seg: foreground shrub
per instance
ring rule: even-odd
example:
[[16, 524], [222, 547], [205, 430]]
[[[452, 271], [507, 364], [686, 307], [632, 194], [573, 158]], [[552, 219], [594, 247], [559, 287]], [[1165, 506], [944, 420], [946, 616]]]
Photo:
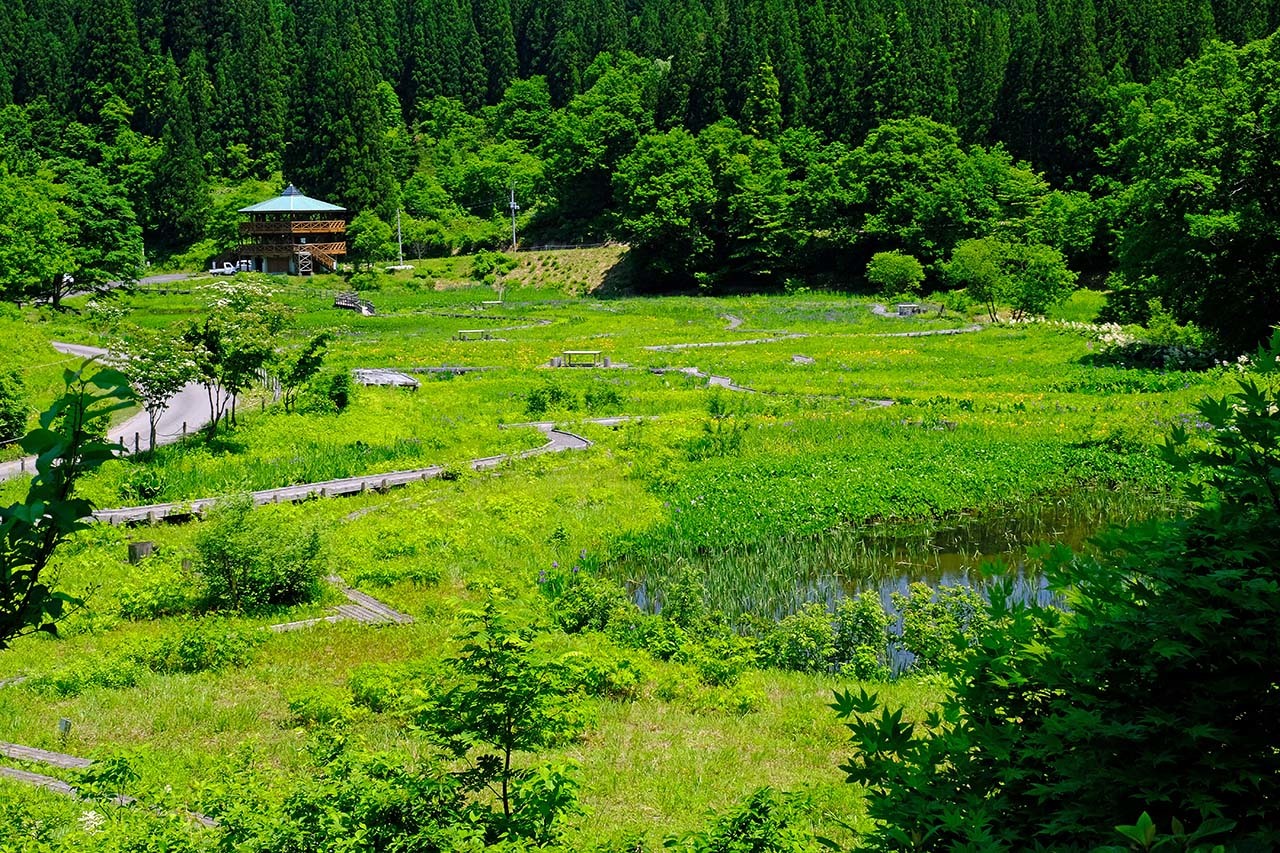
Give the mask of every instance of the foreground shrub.
[[529, 753], [572, 740], [582, 730], [583, 720], [558, 667], [537, 661], [530, 651], [530, 631], [512, 628], [491, 599], [481, 612], [470, 614], [458, 654], [448, 661], [441, 681], [432, 685], [410, 716], [456, 759], [468, 765], [455, 774], [465, 792], [485, 802], [496, 795], [502, 811], [491, 815], [491, 837], [513, 834], [545, 843], [558, 819], [576, 809], [576, 784], [563, 772], [512, 764], [516, 753]]
[[[175, 811], [182, 806], [163, 790], [140, 790], [135, 786], [128, 790], [147, 805], [143, 808], [122, 808], [113, 802], [103, 802], [110, 797], [85, 796], [86, 801], [52, 796], [39, 788], [4, 781], [0, 794], [0, 850], [27, 853], [108, 853], [211, 853], [218, 849], [216, 831], [206, 828]], [[89, 780], [76, 779], [77, 789], [88, 795], [93, 786]], [[103, 761], [104, 766], [116, 765], [108, 758]]]
[[988, 628], [990, 619], [982, 597], [969, 587], [958, 586], [934, 588], [918, 581], [910, 585], [907, 596], [895, 592], [892, 599], [902, 618], [902, 631], [899, 640], [900, 648], [914, 656], [911, 668], [921, 670], [934, 670], [960, 661]]
[[664, 849], [678, 853], [816, 853], [821, 849], [814, 837], [806, 813], [811, 807], [798, 795], [781, 793], [765, 786], [752, 794], [743, 803], [727, 813], [716, 818], [708, 829], [665, 840]]
[[197, 535], [195, 543], [198, 554], [197, 568], [204, 581], [208, 603], [212, 606], [253, 612], [277, 605], [291, 605], [311, 598], [318, 590], [321, 572], [318, 531], [298, 507], [282, 505], [255, 510], [248, 495], [221, 501], [210, 513], [207, 522]]
[[890, 675], [887, 667], [890, 617], [874, 593], [864, 593], [860, 596], [842, 598], [833, 614], [820, 604], [814, 602], [776, 623], [759, 625], [759, 656], [762, 665], [804, 672], [841, 672], [859, 680], [884, 680]]
[[[951, 689], [940, 710], [919, 726], [880, 706], [875, 696], [838, 694], [835, 706], [852, 731], [858, 751], [841, 769], [868, 789], [868, 808], [879, 827], [864, 841], [867, 849], [1085, 850], [1114, 840], [1116, 831], [1152, 850], [1160, 827], [1174, 833], [1159, 840], [1163, 849], [1273, 850], [1280, 841], [1280, 685], [1275, 676], [1280, 664], [1280, 513], [1280, 393], [1245, 379], [1230, 398], [1202, 400], [1195, 409], [1210, 427], [1196, 440], [1177, 427], [1165, 449], [1171, 463], [1200, 480], [1187, 494], [1199, 506], [1190, 518], [1145, 524], [1096, 538], [1101, 557], [1074, 556], [1061, 547], [1047, 568], [1051, 584], [1068, 596], [1070, 611], [1012, 602], [1012, 583], [1001, 581], [981, 615], [991, 623], [964, 655], [939, 657]], [[1258, 363], [1275, 371], [1280, 364], [1280, 332]]]
[[287, 786], [283, 800], [268, 794], [262, 782], [246, 774], [231, 778], [223, 790], [208, 797], [219, 801], [210, 809], [221, 823], [223, 849], [252, 853], [312, 853], [316, 851], [444, 851], [479, 848], [483, 842], [483, 827], [467, 820], [466, 800], [460, 787], [442, 764], [430, 758], [421, 759], [369, 752], [338, 734], [321, 729], [309, 743], [314, 767]]

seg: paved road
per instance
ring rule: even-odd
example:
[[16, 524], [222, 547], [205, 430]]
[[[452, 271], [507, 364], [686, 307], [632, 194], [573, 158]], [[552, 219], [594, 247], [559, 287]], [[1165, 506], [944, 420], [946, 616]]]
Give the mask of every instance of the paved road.
[[[197, 383], [190, 383], [169, 400], [169, 406], [161, 416], [157, 428], [157, 446], [181, 440], [184, 421], [188, 431], [198, 431], [208, 422], [208, 398], [204, 386]], [[149, 420], [145, 411], [141, 411], [109, 430], [107, 437], [114, 441], [122, 441], [131, 452], [135, 446], [135, 433], [138, 438], [138, 449], [150, 450]], [[97, 347], [54, 341], [51, 345], [59, 352], [78, 358], [101, 358], [107, 356], [107, 350]], [[34, 470], [34, 456], [0, 464], [0, 482]]]
[[[171, 273], [144, 277], [140, 279], [138, 283], [143, 284], [158, 284], [171, 283], [179, 281], [183, 281], [193, 277], [190, 273]], [[112, 282], [112, 286], [120, 286], [121, 282]]]

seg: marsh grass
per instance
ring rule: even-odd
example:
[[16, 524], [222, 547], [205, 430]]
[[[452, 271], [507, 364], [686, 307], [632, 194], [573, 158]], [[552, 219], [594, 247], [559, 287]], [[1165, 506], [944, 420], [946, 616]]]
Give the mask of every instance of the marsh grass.
[[954, 515], [930, 521], [841, 525], [818, 533], [774, 537], [707, 547], [698, 541], [658, 540], [605, 563], [605, 571], [624, 582], [636, 604], [652, 612], [661, 609], [662, 589], [676, 569], [702, 580], [708, 606], [725, 613], [733, 622], [752, 616], [780, 619], [815, 601], [832, 610], [840, 599], [867, 590], [876, 591], [886, 609], [893, 613], [893, 593], [905, 593], [909, 583], [921, 581], [935, 587], [962, 585], [982, 589], [1000, 566], [1015, 573], [1015, 594], [1045, 604], [1051, 599], [1028, 552], [1036, 546], [1062, 544], [1077, 550], [1088, 548], [1088, 539], [1108, 526], [1133, 523], [1173, 513], [1180, 504], [1172, 493], [1124, 489], [1069, 492], [1065, 495], [988, 509], [978, 516]]

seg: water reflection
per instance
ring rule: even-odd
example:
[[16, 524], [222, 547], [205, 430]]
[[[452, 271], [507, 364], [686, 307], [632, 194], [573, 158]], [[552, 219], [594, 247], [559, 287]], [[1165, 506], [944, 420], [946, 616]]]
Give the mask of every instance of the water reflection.
[[1175, 502], [1166, 494], [1104, 491], [1078, 494], [1019, 505], [995, 512], [926, 524], [883, 524], [841, 528], [813, 536], [787, 538], [720, 548], [673, 548], [663, 553], [632, 553], [607, 567], [625, 582], [636, 605], [652, 612], [660, 612], [663, 585], [678, 575], [697, 577], [705, 585], [708, 605], [725, 613], [734, 622], [747, 613], [780, 619], [812, 602], [821, 602], [831, 610], [842, 597], [873, 589], [892, 614], [894, 593], [906, 593], [910, 583], [923, 582], [933, 587], [961, 585], [984, 591], [991, 581], [991, 565], [1001, 563], [1012, 578], [1016, 600], [1057, 603], [1034, 561], [1028, 561], [1028, 551], [1038, 545], [1063, 544], [1075, 550], [1088, 550], [1088, 540], [1107, 526], [1172, 514]]

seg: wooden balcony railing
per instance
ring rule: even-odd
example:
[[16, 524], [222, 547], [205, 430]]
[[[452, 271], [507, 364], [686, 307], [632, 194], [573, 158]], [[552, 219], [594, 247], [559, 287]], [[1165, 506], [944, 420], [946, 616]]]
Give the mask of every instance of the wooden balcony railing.
[[346, 222], [342, 220], [299, 220], [297, 221], [253, 221], [240, 223], [239, 229], [241, 234], [268, 235], [284, 235], [326, 233], [345, 233]]
[[243, 256], [292, 257], [298, 251], [320, 252], [328, 255], [345, 255], [347, 250], [346, 242], [327, 242], [325, 243], [267, 243], [247, 244], [240, 247], [239, 253]]

